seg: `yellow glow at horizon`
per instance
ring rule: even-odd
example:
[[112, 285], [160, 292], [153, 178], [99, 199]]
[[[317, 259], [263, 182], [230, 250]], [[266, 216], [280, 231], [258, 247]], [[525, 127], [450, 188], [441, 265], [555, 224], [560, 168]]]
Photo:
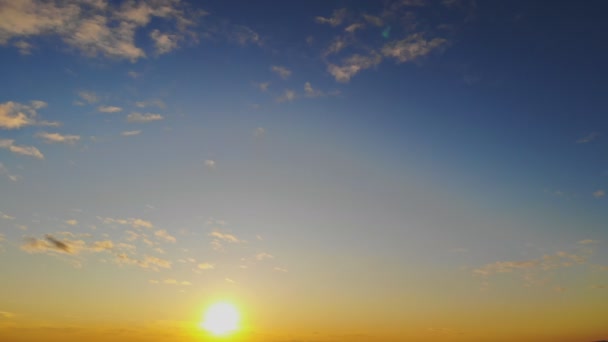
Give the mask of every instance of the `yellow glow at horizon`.
[[237, 330], [238, 328], [240, 317], [239, 313], [235, 306], [229, 303], [222, 302], [216, 303], [210, 306], [205, 313], [203, 322], [201, 323], [201, 327], [216, 336], [221, 336], [229, 334]]

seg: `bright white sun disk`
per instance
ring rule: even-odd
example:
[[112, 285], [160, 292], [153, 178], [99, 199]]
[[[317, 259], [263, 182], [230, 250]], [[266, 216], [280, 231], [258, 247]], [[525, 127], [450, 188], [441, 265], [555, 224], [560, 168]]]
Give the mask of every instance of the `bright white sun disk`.
[[238, 329], [239, 318], [239, 314], [237, 310], [233, 305], [226, 303], [217, 303], [208, 308], [205, 314], [204, 319], [201, 325], [207, 331], [215, 335], [225, 335]]

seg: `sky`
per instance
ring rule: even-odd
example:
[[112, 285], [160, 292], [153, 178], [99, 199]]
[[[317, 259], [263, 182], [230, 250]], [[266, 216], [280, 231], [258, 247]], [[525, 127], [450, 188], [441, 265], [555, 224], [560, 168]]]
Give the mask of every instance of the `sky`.
[[[2, 341], [240, 341], [244, 342], [557, 341], [594, 341], [608, 339], [606, 304], [608, 300], [608, 138], [606, 2], [427, 0], [364, 1], [0, 0], [0, 336]], [[219, 338], [200, 328], [205, 309], [217, 303], [232, 303], [241, 315], [239, 330]]]

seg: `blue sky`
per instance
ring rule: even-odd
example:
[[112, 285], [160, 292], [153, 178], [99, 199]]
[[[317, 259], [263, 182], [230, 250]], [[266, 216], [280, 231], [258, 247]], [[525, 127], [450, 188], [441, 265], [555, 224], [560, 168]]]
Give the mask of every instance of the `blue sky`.
[[[343, 290], [345, 302], [390, 282], [385, 295], [400, 298], [399, 284], [411, 284], [410, 294], [437, 300], [436, 283], [454, 282], [465, 288], [455, 296], [469, 299], [503, 285], [508, 293], [494, 299], [523, 303], [545, 290], [547, 311], [556, 294], [593, 305], [607, 293], [593, 290], [607, 285], [606, 192], [608, 188], [606, 89], [605, 3], [598, 1], [504, 2], [456, 1], [227, 1], [223, 2], [73, 0], [0, 2], [0, 124], [0, 233], [1, 266], [14, 278], [10, 289], [19, 289], [21, 269], [51, 262], [49, 272], [91, 272], [89, 280], [107, 273], [119, 279], [125, 267], [136, 270], [132, 277], [150, 287], [171, 278], [200, 288], [185, 286], [184, 304], [209, 292], [242, 298], [250, 304], [263, 300], [251, 294], [270, 288], [290, 299], [308, 287], [311, 301], [289, 300], [284, 304], [311, 308]], [[419, 337], [432, 323], [418, 320], [407, 333], [387, 323], [386, 333]], [[7, 299], [6, 311], [44, 319], [43, 313], [26, 313], [31, 306]], [[446, 331], [466, 331], [471, 336], [485, 336], [463, 318]], [[596, 328], [577, 321], [568, 333], [584, 338]], [[271, 322], [280, 304], [257, 314]], [[346, 315], [336, 320], [334, 330], [349, 322]], [[513, 318], [513, 331], [528, 331]], [[482, 313], [491, 307], [471, 299]], [[531, 313], [524, 303], [520, 312]]]

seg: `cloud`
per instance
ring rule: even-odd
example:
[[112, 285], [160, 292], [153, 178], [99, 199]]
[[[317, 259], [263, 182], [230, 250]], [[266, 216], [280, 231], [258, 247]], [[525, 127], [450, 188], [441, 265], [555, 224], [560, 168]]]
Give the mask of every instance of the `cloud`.
[[106, 240], [102, 241], [94, 241], [90, 248], [93, 251], [98, 252], [112, 250], [114, 247], [114, 243], [110, 240]]
[[270, 259], [274, 259], [274, 256], [268, 253], [262, 252], [257, 254], [256, 254], [255, 258], [257, 259], [255, 260], [261, 261]]
[[396, 59], [398, 63], [402, 63], [414, 60], [430, 53], [430, 52], [443, 46], [447, 43], [447, 40], [442, 38], [434, 38], [427, 41], [421, 33], [415, 33], [404, 39], [388, 43], [384, 45], [381, 51], [385, 57]]
[[576, 141], [577, 144], [582, 144], [589, 143], [595, 140], [599, 137], [599, 134], [597, 132], [593, 132], [581, 138]]
[[338, 36], [332, 42], [329, 46], [323, 53], [324, 57], [331, 56], [329, 55], [336, 54], [348, 46], [352, 43], [352, 40], [347, 38]]
[[139, 130], [135, 130], [131, 131], [124, 131], [120, 134], [123, 136], [133, 136], [138, 135], [143, 131]]
[[5, 241], [5, 235], [1, 233], [0, 234], [0, 242]]
[[145, 255], [142, 260], [135, 259], [124, 253], [117, 254], [115, 259], [116, 263], [123, 265], [134, 265], [146, 269], [151, 269], [157, 271], [161, 268], [167, 269], [171, 269], [172, 265], [171, 261], [159, 258], [152, 256]]
[[122, 111], [122, 109], [121, 107], [113, 106], [99, 106], [98, 109], [99, 112], [108, 113], [114, 113]]
[[250, 28], [246, 26], [240, 25], [233, 25], [227, 32], [227, 37], [228, 39], [237, 43], [242, 46], [251, 44], [260, 46], [264, 44], [259, 34]]
[[587, 245], [592, 244], [596, 244], [600, 242], [599, 240], [586, 239], [584, 240], [578, 241], [579, 244]]
[[158, 99], [149, 99], [151, 100], [141, 101], [135, 102], [135, 105], [139, 108], [144, 108], [146, 107], [155, 106], [161, 109], [165, 109], [166, 105], [162, 100]]
[[153, 41], [155, 46], [156, 52], [159, 55], [167, 53], [177, 48], [179, 36], [171, 34], [163, 33], [156, 29], [150, 33], [150, 36]]
[[295, 91], [288, 89], [286, 89], [282, 95], [280, 97], [276, 98], [276, 102], [280, 103], [285, 102], [289, 102], [293, 101], [296, 97], [296, 95]]
[[204, 163], [206, 167], [213, 169], [216, 167], [216, 162], [213, 160], [205, 160]]
[[65, 223], [72, 226], [76, 226], [78, 223], [78, 221], [73, 219], [69, 219], [71, 220], [66, 220]]
[[30, 104], [26, 104], [10, 101], [4, 103], [0, 103], [0, 129], [9, 129], [7, 130], [17, 129], [37, 123], [37, 110], [41, 109], [47, 106], [46, 102], [35, 100], [37, 101], [31, 101]]
[[15, 220], [15, 217], [4, 213], [0, 212], [0, 217], [1, 219], [10, 220]]
[[245, 241], [239, 239], [234, 235], [226, 233], [223, 233], [216, 231], [209, 233], [209, 236], [219, 239], [219, 240], [231, 243], [241, 243]]
[[154, 235], [159, 238], [163, 239], [169, 242], [175, 243], [176, 242], [176, 238], [175, 237], [170, 235], [166, 230], [157, 230]]
[[84, 241], [80, 240], [59, 240], [48, 234], [43, 239], [31, 238], [26, 238], [25, 243], [21, 245], [21, 249], [29, 253], [39, 253], [54, 252], [72, 255], [78, 254], [83, 249], [85, 245]]
[[14, 144], [14, 140], [8, 139], [0, 139], [0, 148], [8, 149], [10, 151], [14, 153], [33, 157], [39, 159], [44, 159], [44, 155], [35, 147], [31, 146], [22, 146]]
[[288, 270], [284, 268], [278, 267], [274, 267], [273, 269], [278, 272], [280, 272], [284, 273], [288, 272]]
[[606, 194], [604, 190], [601, 189], [596, 191], [592, 193], [593, 197], [598, 198], [598, 199], [601, 198], [605, 197]]
[[47, 143], [63, 143], [72, 144], [79, 140], [80, 140], [80, 136], [76, 135], [63, 135], [59, 133], [53, 133], [41, 132], [35, 135], [38, 136], [36, 137], [43, 139]]
[[144, 114], [136, 112], [133, 112], [127, 116], [127, 121], [131, 123], [145, 123], [154, 121], [163, 120], [164, 118], [162, 115], [149, 113]]
[[271, 71], [275, 72], [275, 73], [283, 79], [287, 79], [291, 76], [292, 72], [292, 71], [285, 67], [281, 66], [271, 66]]
[[379, 27], [384, 26], [384, 24], [383, 20], [379, 17], [372, 15], [367, 14], [363, 14], [363, 17], [365, 21], [375, 26]]
[[[10, 180], [14, 182], [18, 181], [20, 177], [9, 172], [9, 171], [1, 162], [0, 164], [0, 175], [6, 175]], [[0, 217], [2, 217], [1, 213], [0, 212]]]
[[364, 28], [366, 26], [362, 23], [355, 23], [350, 25], [344, 29], [346, 32], [353, 33], [357, 30], [360, 29]]
[[99, 97], [93, 92], [87, 91], [80, 91], [78, 94], [79, 97], [83, 100], [90, 104], [91, 104], [95, 103], [99, 101]]
[[348, 11], [345, 7], [341, 9], [335, 9], [331, 17], [325, 17], [319, 16], [315, 17], [315, 21], [318, 23], [323, 24], [328, 24], [331, 26], [336, 26], [340, 25], [344, 22], [348, 15]]
[[373, 51], [369, 55], [365, 56], [359, 54], [355, 54], [343, 60], [342, 65], [337, 65], [330, 63], [328, 66], [328, 71], [338, 82], [345, 83], [349, 82], [351, 78], [361, 71], [371, 68], [377, 65], [382, 61], [382, 57], [377, 52]]
[[266, 129], [262, 127], [257, 127], [254, 131], [253, 133], [254, 137], [262, 137], [266, 135]]
[[14, 317], [17, 316], [13, 313], [5, 311], [0, 311], [0, 317], [2, 318], [9, 319]]
[[322, 91], [318, 90], [313, 88], [310, 82], [305, 82], [304, 87], [305, 95], [308, 97], [319, 97], [324, 95]]
[[584, 264], [586, 263], [591, 250], [587, 249], [581, 249], [579, 254], [570, 253], [562, 251], [552, 254], [546, 254], [539, 258], [519, 261], [500, 261], [484, 265], [485, 266], [472, 270], [473, 274], [484, 277], [506, 273], [523, 272], [527, 285], [533, 285], [538, 283], [535, 278], [536, 274], [567, 267]]
[[134, 71], [130, 71], [126, 74], [130, 77], [134, 79], [136, 79], [142, 76], [142, 74]]
[[261, 91], [263, 92], [267, 91], [270, 84], [270, 82], [263, 82], [259, 83], [253, 83], [253, 85]]
[[[126, 59], [133, 62], [140, 58], [146, 57], [145, 51], [134, 43], [137, 31], [145, 27], [155, 18], [163, 20], [163, 24], [175, 30], [180, 38], [197, 36], [189, 29], [194, 25], [197, 12], [186, 10], [184, 2], [170, 0], [140, 1], [127, 1], [120, 4], [108, 3], [104, 1], [76, 0], [52, 0], [43, 2], [37, 1], [26, 0], [7, 2], [0, 13], [0, 46], [12, 39], [39, 36], [59, 36], [64, 43], [90, 57], [101, 56], [117, 59]], [[21, 44], [20, 49], [26, 48]]]
[[149, 221], [137, 218], [121, 219], [117, 219], [106, 217], [107, 218], [100, 217], [96, 217], [101, 221], [106, 224], [113, 224], [128, 225], [132, 227], [137, 229], [142, 228], [146, 228], [150, 229], [154, 227], [152, 223]]
[[14, 47], [18, 48], [20, 54], [23, 55], [30, 55], [32, 51], [33, 46], [29, 43], [25, 41], [21, 40], [20, 41], [16, 41], [13, 45]]
[[199, 269], [206, 270], [210, 270], [215, 269], [215, 266], [213, 264], [207, 263], [199, 263], [198, 266]]

